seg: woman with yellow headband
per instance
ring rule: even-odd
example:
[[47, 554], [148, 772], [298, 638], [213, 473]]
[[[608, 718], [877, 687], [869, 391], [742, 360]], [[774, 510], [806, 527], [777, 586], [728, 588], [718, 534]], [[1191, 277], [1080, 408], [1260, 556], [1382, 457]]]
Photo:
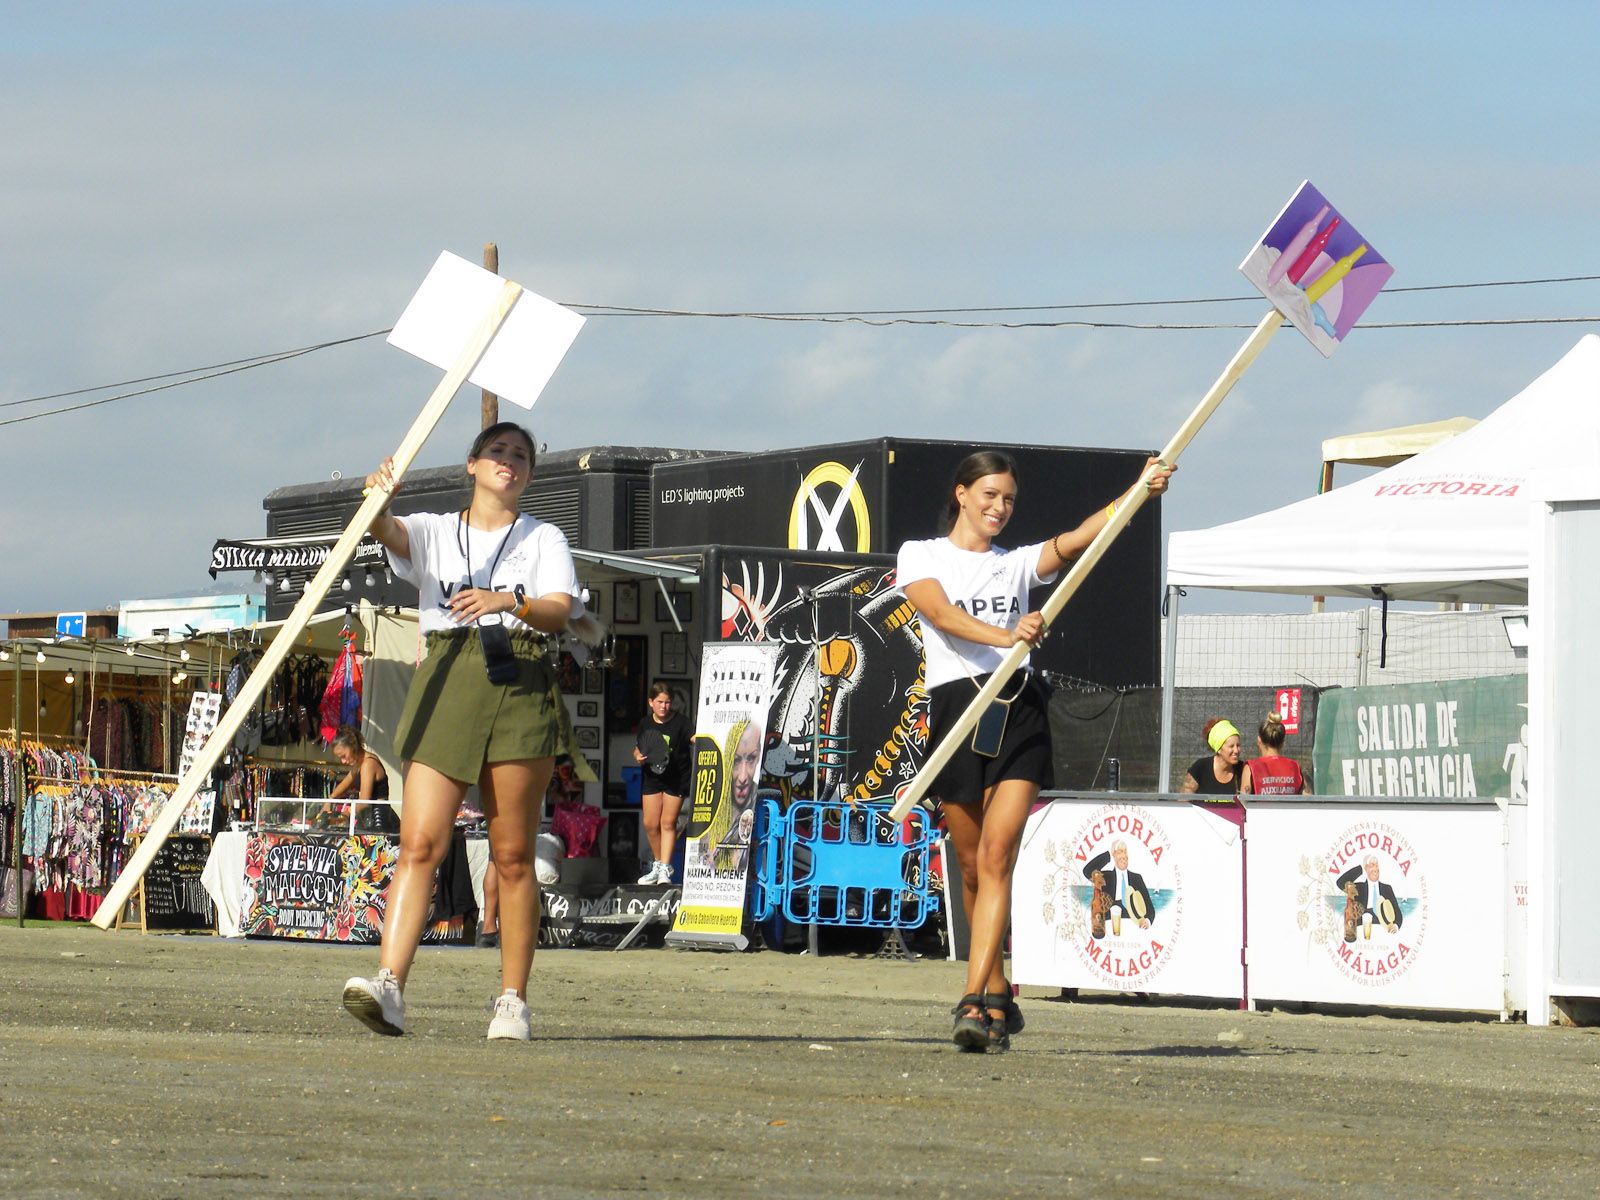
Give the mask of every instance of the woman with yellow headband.
[[1224, 718], [1211, 718], [1203, 728], [1203, 735], [1213, 754], [1199, 758], [1189, 767], [1179, 790], [1183, 793], [1236, 797], [1241, 789], [1244, 768], [1241, 763], [1239, 731], [1233, 723]]

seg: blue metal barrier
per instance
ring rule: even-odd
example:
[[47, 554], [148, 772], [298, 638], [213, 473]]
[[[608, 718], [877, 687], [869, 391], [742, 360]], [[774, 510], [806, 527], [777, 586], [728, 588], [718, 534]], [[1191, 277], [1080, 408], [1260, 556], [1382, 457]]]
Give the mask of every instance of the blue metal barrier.
[[796, 802], [783, 814], [774, 800], [762, 800], [758, 810], [758, 829], [765, 829], [755, 863], [754, 913], [758, 922], [779, 911], [790, 922], [828, 926], [915, 929], [939, 906], [939, 897], [929, 884], [929, 855], [936, 836], [923, 810], [915, 810], [903, 825], [887, 818], [891, 802]]

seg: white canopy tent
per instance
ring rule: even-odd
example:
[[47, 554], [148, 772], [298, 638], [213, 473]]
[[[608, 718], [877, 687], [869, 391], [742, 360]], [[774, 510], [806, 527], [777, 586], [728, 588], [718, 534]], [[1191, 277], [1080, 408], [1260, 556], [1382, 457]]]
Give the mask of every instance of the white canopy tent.
[[1469, 429], [1388, 469], [1315, 497], [1245, 519], [1203, 530], [1174, 533], [1169, 539], [1167, 582], [1177, 586], [1372, 598], [1377, 587], [1390, 599], [1523, 604], [1527, 602], [1531, 516], [1547, 481], [1600, 464], [1600, 336], [1590, 334], [1524, 390]]
[[[1526, 928], [1520, 975], [1530, 1024], [1547, 1023], [1556, 997], [1600, 996], [1600, 945], [1594, 938], [1558, 941], [1565, 931], [1588, 928], [1598, 888], [1591, 871], [1561, 868], [1561, 847], [1588, 843], [1597, 819], [1586, 787], [1593, 768], [1572, 730], [1592, 729], [1596, 702], [1587, 682], [1596, 665], [1589, 608], [1596, 574], [1591, 547], [1600, 546], [1600, 338], [1589, 334], [1539, 378], [1472, 428], [1370, 477], [1300, 502], [1212, 529], [1178, 533], [1169, 538], [1168, 585], [1397, 599], [1529, 604], [1530, 597], [1529, 718], [1526, 846], [1512, 850], [1511, 869], [1526, 872]], [[1170, 699], [1164, 710], [1164, 731], [1170, 725]]]

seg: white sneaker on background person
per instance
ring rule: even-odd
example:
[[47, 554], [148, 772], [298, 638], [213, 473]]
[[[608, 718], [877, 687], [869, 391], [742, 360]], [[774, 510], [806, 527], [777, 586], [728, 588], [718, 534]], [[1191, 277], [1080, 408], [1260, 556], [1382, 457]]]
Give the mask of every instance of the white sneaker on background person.
[[637, 884], [642, 886], [655, 884], [658, 880], [658, 876], [662, 865], [659, 861], [653, 861], [648, 870], [641, 876], [637, 879]]
[[403, 1035], [405, 1020], [405, 1004], [398, 981], [390, 969], [382, 968], [374, 979], [355, 977], [348, 980], [343, 990], [343, 1006], [350, 1014], [376, 1032], [389, 1036]]
[[486, 1035], [488, 1040], [510, 1040], [531, 1041], [531, 1013], [527, 1004], [514, 990], [508, 989], [494, 1002], [493, 1015]]
[[674, 870], [671, 862], [659, 862], [657, 865], [657, 876], [654, 882], [658, 884], [672, 884], [674, 876]]

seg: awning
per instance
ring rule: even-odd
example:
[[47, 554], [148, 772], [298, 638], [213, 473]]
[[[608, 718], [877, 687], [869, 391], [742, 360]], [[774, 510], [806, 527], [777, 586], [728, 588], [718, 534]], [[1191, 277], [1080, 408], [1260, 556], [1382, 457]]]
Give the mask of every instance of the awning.
[[580, 578], [584, 582], [610, 582], [618, 580], [645, 577], [688, 583], [699, 583], [698, 569], [674, 563], [655, 561], [618, 553], [575, 548], [570, 549]]

